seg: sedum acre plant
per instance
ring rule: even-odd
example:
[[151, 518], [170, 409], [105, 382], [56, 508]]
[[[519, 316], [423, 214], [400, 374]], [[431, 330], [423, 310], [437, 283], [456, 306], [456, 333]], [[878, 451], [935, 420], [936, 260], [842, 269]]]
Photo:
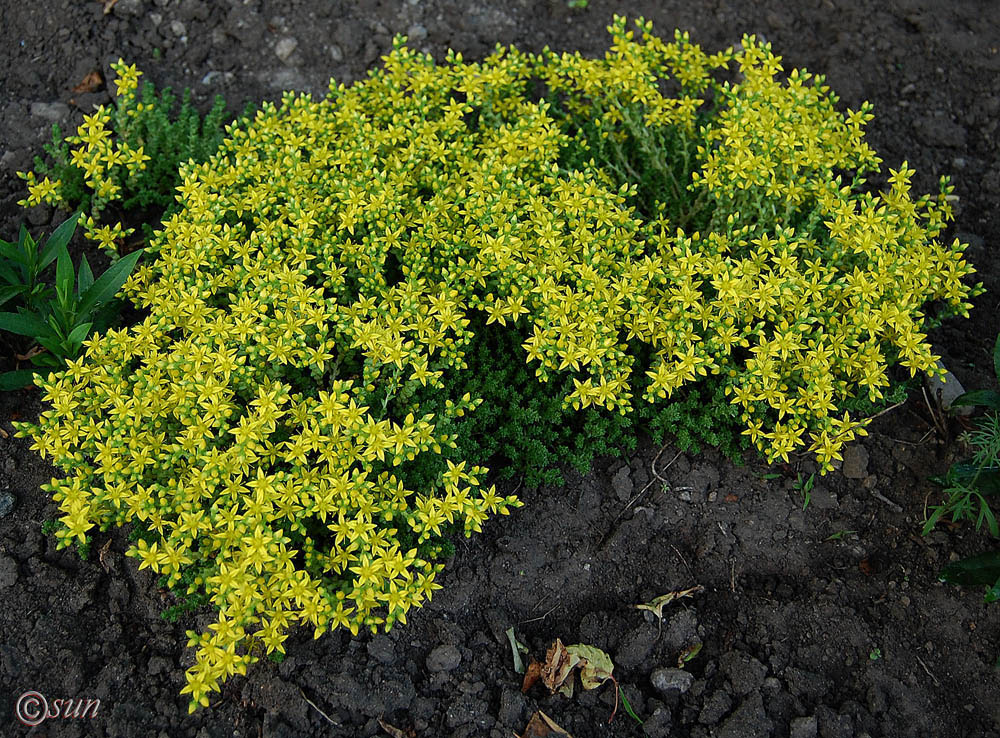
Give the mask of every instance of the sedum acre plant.
[[[44, 148], [50, 156], [50, 162], [35, 158], [36, 172], [19, 173], [28, 186], [28, 196], [19, 203], [24, 207], [44, 203], [70, 210], [82, 209], [85, 235], [116, 259], [122, 242], [135, 231], [116, 219], [126, 214], [134, 216], [130, 220], [149, 218], [164, 211], [169, 215], [175, 208], [175, 188], [179, 183], [179, 165], [187, 160], [204, 161], [216, 150], [224, 135], [222, 126], [226, 112], [223, 97], [217, 96], [210, 111], [203, 119], [190, 103], [190, 91], [185, 89], [178, 112], [173, 112], [175, 98], [169, 88], [157, 93], [153, 85], [148, 82], [139, 87], [140, 71], [120, 59], [110, 66], [115, 74], [116, 100], [112, 107], [101, 106], [84, 120], [75, 135], [63, 139], [59, 126], [53, 126], [53, 141]], [[144, 223], [144, 230], [151, 234], [151, 224]]]
[[[472, 458], [426, 473], [455, 439], [460, 417], [482, 401], [468, 393], [428, 414], [429, 393], [447, 393], [465, 368], [477, 321], [521, 331], [520, 352], [538, 381], [567, 387], [561, 406], [626, 415], [642, 404], [666, 406], [701, 380], [714, 383], [710, 393], [771, 461], [806, 445], [827, 471], [865, 422], [839, 410], [862, 395], [879, 399], [891, 363], [930, 373], [935, 362], [922, 330], [924, 303], [943, 300], [946, 314], [967, 314], [963, 245], [936, 241], [950, 216], [945, 182], [939, 196], [911, 199], [906, 166], [893, 173], [886, 193], [862, 192], [863, 176], [881, 163], [862, 138], [869, 108], [841, 115], [822, 80], [799, 71], [779, 80], [780, 60], [754, 38], [710, 56], [679, 33], [666, 44], [640, 19], [638, 38], [616, 17], [611, 52], [602, 60], [501, 48], [479, 64], [450, 52], [443, 64], [406, 48], [400, 36], [381, 68], [350, 88], [333, 83], [325, 100], [287, 93], [279, 105], [264, 104], [251, 122], [230, 126], [218, 152], [203, 164], [184, 164], [176, 212], [165, 221], [124, 291], [148, 316], [139, 325], [89, 340], [85, 357], [40, 382], [53, 408], [18, 430], [67, 473], [47, 486], [62, 507], [62, 546], [112, 525], [138, 521], [148, 529], [129, 553], [158, 574], [207, 594], [219, 617], [207, 632], [189, 634], [198, 658], [187, 674], [192, 710], [265, 651], [280, 651], [290, 626], [389, 628], [431, 595], [446, 534], [477, 531], [485, 519], [518, 503], [478, 484], [486, 470]], [[739, 72], [739, 82], [718, 82], [726, 71]]]

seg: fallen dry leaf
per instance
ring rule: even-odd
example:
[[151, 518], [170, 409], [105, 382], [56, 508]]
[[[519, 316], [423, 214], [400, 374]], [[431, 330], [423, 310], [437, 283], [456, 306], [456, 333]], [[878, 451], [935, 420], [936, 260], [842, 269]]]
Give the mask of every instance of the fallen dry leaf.
[[567, 651], [579, 661], [581, 683], [584, 689], [589, 690], [599, 687], [608, 679], [612, 679], [613, 663], [607, 653], [595, 647], [583, 644], [578, 644], [567, 647]]
[[682, 650], [678, 657], [677, 664], [677, 668], [683, 668], [683, 665], [697, 656], [703, 648], [703, 643], [699, 642]]
[[412, 728], [404, 732], [404, 731], [387, 723], [380, 717], [378, 719], [378, 723], [382, 729], [386, 731], [392, 738], [414, 738], [415, 732]]
[[522, 693], [526, 692], [538, 681], [541, 676], [542, 665], [537, 660], [532, 657], [528, 666], [525, 671], [521, 689]]
[[730, 493], [725, 496], [724, 501], [728, 503], [733, 503], [738, 501], [739, 499], [738, 495]]
[[99, 562], [106, 573], [111, 573], [111, 568], [109, 552], [111, 542], [110, 537], [107, 542], [99, 549]]
[[545, 738], [548, 736], [564, 736], [567, 738], [572, 738], [569, 733], [556, 724], [555, 722], [541, 711], [536, 711], [532, 716], [527, 725], [523, 734], [516, 738]]
[[117, 4], [118, 0], [103, 0], [103, 14], [105, 15], [109, 14], [116, 4]]
[[700, 585], [684, 590], [676, 591], [657, 597], [649, 603], [632, 606], [635, 608], [648, 610], [654, 613], [658, 619], [662, 620], [662, 611], [665, 606], [678, 599], [689, 597], [704, 591], [704, 587]]
[[858, 566], [860, 571], [867, 576], [871, 576], [873, 572], [873, 567], [869, 560], [865, 559], [860, 561]]
[[552, 693], [558, 691], [566, 697], [572, 697], [573, 690], [572, 671], [579, 662], [579, 657], [570, 653], [562, 643], [559, 638], [547, 650], [545, 662], [541, 669], [541, 679]]
[[78, 85], [72, 88], [72, 93], [89, 93], [97, 91], [104, 83], [103, 79], [98, 71], [90, 71]]

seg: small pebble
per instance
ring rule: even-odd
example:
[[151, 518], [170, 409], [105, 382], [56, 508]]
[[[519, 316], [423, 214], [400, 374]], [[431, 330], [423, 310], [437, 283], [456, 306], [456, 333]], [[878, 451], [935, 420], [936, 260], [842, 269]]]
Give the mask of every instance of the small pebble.
[[10, 492], [0, 492], [0, 518], [2, 518], [9, 514], [13, 510], [15, 503], [15, 497]]

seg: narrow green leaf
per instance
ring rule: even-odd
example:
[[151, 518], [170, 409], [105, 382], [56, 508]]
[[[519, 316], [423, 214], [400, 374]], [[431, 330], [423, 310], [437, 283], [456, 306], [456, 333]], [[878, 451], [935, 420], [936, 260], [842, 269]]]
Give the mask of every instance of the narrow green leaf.
[[99, 277], [82, 297], [78, 307], [78, 314], [82, 316], [89, 315], [94, 306], [110, 299], [114, 296], [125, 282], [144, 250], [140, 249], [122, 258]]
[[39, 363], [46, 365], [53, 365], [52, 362], [45, 361], [46, 356], [49, 358], [56, 357], [60, 360], [64, 359], [67, 355], [67, 351], [61, 339], [57, 336], [50, 335], [36, 338], [38, 343], [50, 353], [48, 354], [40, 354], [33, 357], [33, 363], [37, 358]]
[[998, 335], [994, 348], [993, 355], [993, 359], [995, 375], [1000, 383], [1000, 335]]
[[35, 337], [48, 334], [49, 328], [45, 321], [34, 315], [6, 312], [8, 313], [0, 313], [0, 329], [20, 335]]
[[940, 580], [948, 583], [971, 586], [978, 585], [992, 587], [1000, 577], [1000, 551], [992, 551], [955, 562], [944, 567], [939, 576]]
[[22, 264], [25, 258], [15, 244], [0, 240], [0, 256], [9, 261], [13, 261], [17, 263]]
[[73, 267], [71, 258], [64, 244], [60, 252], [59, 250], [56, 271], [56, 292], [60, 303], [64, 308], [68, 306], [68, 301], [73, 289], [74, 277]]
[[10, 391], [23, 388], [32, 385], [35, 374], [33, 370], [16, 370], [0, 374], [0, 391]]
[[0, 306], [22, 293], [22, 288], [15, 285], [10, 285], [1, 287], [0, 288]]
[[76, 326], [67, 337], [66, 342], [77, 348], [87, 336], [92, 326], [92, 322], [88, 322]]
[[951, 404], [952, 407], [961, 406], [980, 406], [1000, 410], [1000, 392], [992, 390], [973, 390], [964, 393], [953, 400]]
[[38, 271], [45, 269], [58, 255], [60, 249], [64, 249], [68, 244], [76, 227], [78, 221], [82, 213], [78, 212], [62, 223], [56, 229], [44, 244], [38, 264]]
[[77, 294], [81, 296], [87, 292], [94, 283], [94, 278], [92, 270], [87, 259], [86, 255], [83, 255], [78, 277], [78, 287]]

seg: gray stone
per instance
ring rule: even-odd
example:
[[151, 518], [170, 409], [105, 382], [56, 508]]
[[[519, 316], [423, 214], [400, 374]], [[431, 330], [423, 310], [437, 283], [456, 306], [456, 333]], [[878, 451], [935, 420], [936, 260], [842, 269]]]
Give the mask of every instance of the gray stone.
[[331, 43], [329, 46], [329, 50], [331, 57], [335, 62], [339, 62], [343, 61], [344, 55], [343, 50], [337, 44]]
[[8, 556], [0, 554], [0, 590], [8, 588], [12, 586], [17, 582], [18, 576], [18, 569], [16, 561], [12, 558]]
[[[945, 369], [945, 376], [941, 378], [935, 375], [933, 379], [925, 377], [926, 384], [933, 404], [940, 394], [941, 409], [948, 411], [952, 409], [952, 402], [965, 392], [961, 383], [951, 372], [946, 369], [940, 360], [935, 362], [939, 369]], [[972, 414], [974, 407], [970, 406], [961, 406], [954, 408], [955, 414], [967, 416]]]
[[716, 734], [717, 738], [765, 738], [773, 733], [774, 724], [766, 715], [760, 694], [756, 693], [744, 701], [736, 711], [728, 718]]
[[760, 688], [767, 674], [767, 667], [756, 658], [738, 651], [724, 653], [720, 659], [720, 667], [723, 673], [728, 676], [736, 694], [741, 697], [745, 697]]
[[656, 708], [652, 714], [643, 722], [642, 728], [644, 735], [648, 738], [669, 738], [671, 734], [672, 724], [672, 716], [670, 710], [662, 706]]
[[817, 738], [818, 730], [817, 718], [813, 716], [803, 717], [795, 718], [791, 721], [790, 726], [789, 738]]
[[683, 694], [689, 690], [694, 681], [694, 677], [690, 672], [677, 668], [664, 667], [653, 671], [650, 678], [652, 686], [661, 694], [667, 697]]
[[414, 42], [421, 41], [427, 38], [428, 32], [424, 26], [419, 24], [413, 24], [408, 29], [406, 34], [410, 42]]
[[427, 669], [431, 672], [449, 672], [456, 668], [461, 662], [461, 654], [458, 648], [453, 645], [448, 644], [438, 646], [431, 651], [427, 657], [426, 662]]
[[230, 83], [234, 78], [234, 73], [228, 71], [224, 72], [219, 70], [211, 70], [201, 79], [201, 84], [207, 86], [218, 83]]
[[275, 48], [275, 53], [282, 62], [287, 62], [298, 47], [298, 43], [296, 39], [291, 37], [285, 37], [278, 41]]
[[0, 492], [0, 518], [2, 518], [9, 514], [13, 509], [16, 501], [14, 495], [9, 492]]
[[170, 23], [170, 30], [173, 35], [179, 38], [185, 37], [186, 33], [186, 27], [184, 23], [178, 20], [175, 20]]
[[135, 17], [140, 15], [146, 11], [144, 0], [120, 0], [113, 6], [113, 12], [115, 16], [124, 17]]
[[68, 117], [70, 110], [68, 105], [58, 102], [47, 103], [43, 102], [33, 102], [30, 107], [30, 112], [31, 116], [41, 118], [52, 123], [56, 123]]
[[866, 449], [858, 443], [855, 443], [843, 449], [843, 460], [842, 473], [846, 478], [857, 479], [864, 479], [867, 475], [867, 467], [869, 455]]

